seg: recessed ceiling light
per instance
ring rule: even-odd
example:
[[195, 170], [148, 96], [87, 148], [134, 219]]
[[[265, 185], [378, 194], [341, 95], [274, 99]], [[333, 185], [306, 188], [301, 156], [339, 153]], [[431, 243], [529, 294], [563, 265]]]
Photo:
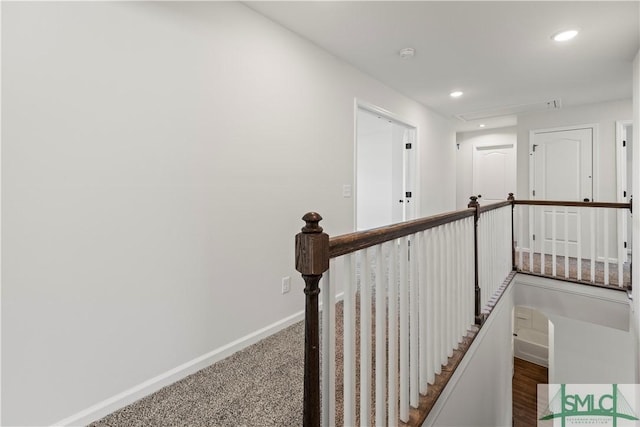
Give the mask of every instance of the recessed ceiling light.
[[463, 95], [463, 92], [461, 91], [454, 91], [450, 93], [450, 96], [454, 98], [457, 98]]
[[415, 50], [416, 49], [408, 47], [410, 48], [404, 48], [399, 51], [399, 54], [402, 59], [408, 59], [412, 58], [415, 54]]
[[578, 34], [578, 30], [566, 30], [568, 31], [564, 31], [554, 34], [551, 38], [555, 41], [562, 42], [567, 41], [572, 39]]
[[482, 128], [486, 127], [486, 124], [480, 124], [479, 127]]

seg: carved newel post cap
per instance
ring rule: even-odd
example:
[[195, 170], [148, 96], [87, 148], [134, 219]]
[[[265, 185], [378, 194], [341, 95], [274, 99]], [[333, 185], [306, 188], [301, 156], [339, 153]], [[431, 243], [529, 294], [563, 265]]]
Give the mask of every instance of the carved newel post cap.
[[306, 224], [296, 236], [296, 270], [305, 275], [314, 275], [321, 276], [329, 267], [329, 236], [323, 232], [323, 228], [318, 224], [322, 219], [321, 215], [315, 212], [309, 212], [302, 217]]
[[323, 228], [318, 224], [322, 219], [321, 215], [316, 212], [309, 212], [302, 217], [302, 219], [307, 224], [300, 230], [304, 233], [323, 233]]
[[506, 200], [511, 201], [515, 200], [514, 193], [508, 193], [508, 199]]

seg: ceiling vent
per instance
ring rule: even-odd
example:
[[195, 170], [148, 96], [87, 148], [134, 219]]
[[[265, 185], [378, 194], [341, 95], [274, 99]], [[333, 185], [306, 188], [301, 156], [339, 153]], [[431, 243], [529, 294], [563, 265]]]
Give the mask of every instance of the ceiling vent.
[[457, 118], [466, 122], [493, 118], [520, 114], [541, 111], [559, 109], [561, 108], [561, 100], [559, 99], [536, 103], [507, 106], [483, 110], [475, 112], [456, 115]]

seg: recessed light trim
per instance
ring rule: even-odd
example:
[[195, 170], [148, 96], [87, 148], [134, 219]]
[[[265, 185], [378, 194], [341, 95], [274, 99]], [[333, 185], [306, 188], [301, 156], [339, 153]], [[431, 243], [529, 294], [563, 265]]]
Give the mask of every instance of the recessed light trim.
[[480, 124], [479, 127], [482, 128], [486, 127], [486, 124]]
[[406, 47], [408, 48], [404, 48], [399, 51], [399, 54], [402, 59], [410, 59], [414, 57], [415, 53], [415, 49], [414, 48]]
[[462, 91], [454, 91], [450, 93], [450, 95], [451, 97], [456, 98], [460, 97], [464, 94], [463, 93]]
[[576, 37], [578, 33], [578, 30], [572, 29], [574, 30], [567, 30], [556, 33], [552, 36], [552, 39], [557, 42], [565, 42], [570, 40]]

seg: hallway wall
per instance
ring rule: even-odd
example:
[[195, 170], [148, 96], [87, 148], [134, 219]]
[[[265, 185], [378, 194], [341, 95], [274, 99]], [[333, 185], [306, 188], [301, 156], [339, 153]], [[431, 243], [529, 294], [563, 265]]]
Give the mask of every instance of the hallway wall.
[[[455, 137], [448, 121], [236, 2], [2, 2], [2, 425], [46, 425], [61, 421], [80, 424], [151, 391], [245, 344], [249, 334], [267, 333], [297, 318], [304, 305], [301, 278], [294, 270], [293, 236], [302, 228], [301, 215], [312, 210], [322, 213], [325, 230], [333, 235], [353, 230], [353, 198], [342, 197], [342, 185], [354, 183], [354, 98], [377, 105], [418, 126], [420, 214], [425, 215], [455, 209]], [[281, 278], [292, 276], [292, 292], [281, 296]]]

